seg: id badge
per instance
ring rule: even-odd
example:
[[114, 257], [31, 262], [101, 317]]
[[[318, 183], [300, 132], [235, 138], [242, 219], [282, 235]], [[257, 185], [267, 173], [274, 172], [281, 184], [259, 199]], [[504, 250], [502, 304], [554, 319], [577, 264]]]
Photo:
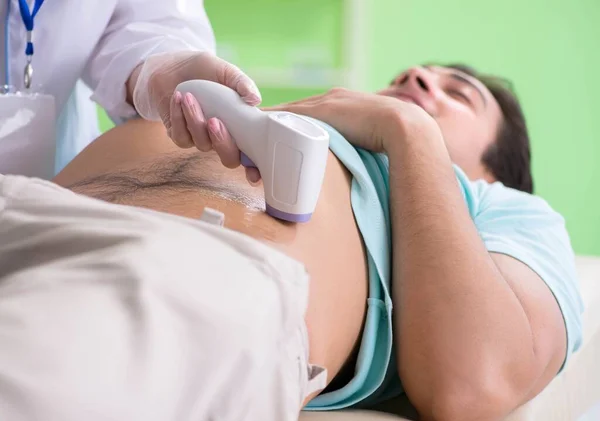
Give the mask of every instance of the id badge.
[[56, 115], [54, 97], [46, 94], [17, 93], [0, 94], [0, 174], [12, 174], [45, 179], [51, 179], [54, 174], [54, 170], [56, 147]]

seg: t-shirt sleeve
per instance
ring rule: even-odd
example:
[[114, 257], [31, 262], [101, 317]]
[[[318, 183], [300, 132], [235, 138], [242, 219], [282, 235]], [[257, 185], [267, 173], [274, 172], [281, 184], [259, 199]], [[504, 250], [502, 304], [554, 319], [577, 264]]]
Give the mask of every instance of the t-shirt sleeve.
[[556, 299], [562, 313], [567, 333], [567, 352], [565, 361], [581, 346], [582, 336], [582, 325], [581, 316], [583, 309], [583, 303], [580, 294], [575, 265], [575, 258], [563, 217], [551, 208], [546, 201], [536, 196], [505, 187], [500, 183], [489, 184], [482, 182], [472, 183], [471, 193], [476, 197], [470, 202], [477, 202], [477, 206], [471, 206], [472, 215], [479, 233], [489, 252], [495, 252], [508, 255], [524, 263], [537, 273], [550, 289]]

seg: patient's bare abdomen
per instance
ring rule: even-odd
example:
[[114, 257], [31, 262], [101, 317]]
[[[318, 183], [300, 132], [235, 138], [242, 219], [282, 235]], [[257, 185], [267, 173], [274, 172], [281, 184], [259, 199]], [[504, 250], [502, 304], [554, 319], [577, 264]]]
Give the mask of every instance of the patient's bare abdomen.
[[324, 182], [316, 209], [310, 222], [302, 224], [286, 223], [266, 215], [262, 186], [249, 186], [242, 167], [233, 170], [223, 167], [215, 153], [203, 153], [195, 149], [179, 150], [167, 136], [162, 125], [141, 120], [132, 120], [105, 133], [89, 146], [55, 177], [54, 182], [78, 193], [115, 203], [146, 208], [191, 218], [199, 218], [206, 206], [225, 213], [225, 227], [251, 236], [267, 243], [304, 263], [311, 276], [309, 308], [306, 317], [309, 333], [311, 362], [327, 367], [330, 379], [337, 373], [353, 351], [360, 337], [366, 307], [367, 289], [367, 271], [364, 247], [351, 209], [350, 194], [351, 177], [334, 155], [330, 152]]

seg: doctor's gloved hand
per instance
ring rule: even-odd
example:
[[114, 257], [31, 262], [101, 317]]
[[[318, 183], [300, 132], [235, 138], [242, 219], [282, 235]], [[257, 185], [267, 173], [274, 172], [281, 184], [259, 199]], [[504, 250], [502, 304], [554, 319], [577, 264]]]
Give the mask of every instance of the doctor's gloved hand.
[[[207, 152], [214, 149], [220, 157], [223, 165], [229, 168], [237, 168], [240, 164], [240, 152], [223, 123], [216, 118], [206, 119], [198, 102], [191, 94], [183, 95], [179, 92], [174, 92], [177, 85], [188, 80], [200, 79], [213, 81], [228, 86], [237, 92], [245, 102], [251, 105], [258, 105], [261, 101], [260, 93], [254, 82], [237, 67], [208, 52], [179, 52], [158, 54], [149, 57], [134, 70], [128, 82], [128, 92], [132, 92], [132, 102], [139, 115], [145, 119], [163, 122], [169, 136], [178, 147], [185, 148], [196, 147], [199, 151]], [[247, 180], [253, 184], [261, 180], [257, 168], [247, 168], [246, 173]]]

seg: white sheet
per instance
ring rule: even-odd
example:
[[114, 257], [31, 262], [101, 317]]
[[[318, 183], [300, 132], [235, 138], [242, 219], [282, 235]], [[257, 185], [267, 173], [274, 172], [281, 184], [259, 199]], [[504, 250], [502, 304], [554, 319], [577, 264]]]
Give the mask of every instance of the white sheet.
[[308, 339], [304, 318], [309, 296], [309, 278], [304, 265], [248, 236], [220, 227], [168, 214], [110, 204], [81, 196], [46, 182], [0, 175], [0, 420], [15, 421], [201, 421], [296, 421], [303, 401], [313, 390], [322, 389], [327, 371], [308, 364]]

